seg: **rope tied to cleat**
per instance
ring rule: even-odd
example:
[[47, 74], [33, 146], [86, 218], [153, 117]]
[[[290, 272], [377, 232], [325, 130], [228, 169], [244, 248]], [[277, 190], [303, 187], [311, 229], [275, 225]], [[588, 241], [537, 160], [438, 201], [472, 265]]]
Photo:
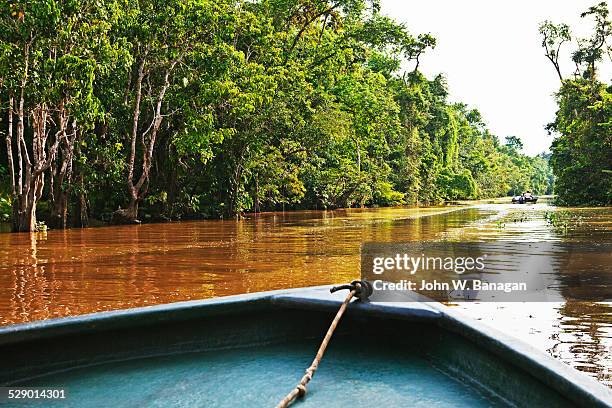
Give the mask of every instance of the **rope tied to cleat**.
[[333, 334], [349, 303], [354, 297], [361, 301], [366, 301], [373, 292], [373, 288], [370, 282], [363, 280], [355, 280], [349, 284], [337, 286], [330, 289], [331, 293], [341, 290], [349, 290], [348, 294], [341, 305], [326, 334], [311, 365], [306, 370], [304, 375], [298, 384], [275, 408], [286, 408], [298, 398], [302, 398], [306, 393], [307, 389], [307, 385], [312, 379], [320, 363]]

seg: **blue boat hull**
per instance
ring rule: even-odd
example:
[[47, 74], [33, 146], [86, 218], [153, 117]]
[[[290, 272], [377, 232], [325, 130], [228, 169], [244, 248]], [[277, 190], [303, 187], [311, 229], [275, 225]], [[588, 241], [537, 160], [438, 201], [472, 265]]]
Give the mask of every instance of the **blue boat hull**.
[[[111, 312], [4, 327], [0, 329], [0, 353], [4, 357], [0, 369], [0, 385], [66, 387], [68, 397], [61, 406], [269, 406], [278, 402], [298, 381], [309, 364], [341, 300], [342, 294], [330, 295], [326, 287], [301, 290], [280, 291]], [[307, 397], [297, 406], [464, 406], [468, 407], [487, 406], [610, 406], [611, 398], [609, 390], [588, 377], [519, 342], [460, 316], [450, 309], [438, 304], [408, 303], [395, 304], [353, 303], [349, 308], [311, 385]], [[53, 406], [45, 401], [29, 401], [30, 406]]]

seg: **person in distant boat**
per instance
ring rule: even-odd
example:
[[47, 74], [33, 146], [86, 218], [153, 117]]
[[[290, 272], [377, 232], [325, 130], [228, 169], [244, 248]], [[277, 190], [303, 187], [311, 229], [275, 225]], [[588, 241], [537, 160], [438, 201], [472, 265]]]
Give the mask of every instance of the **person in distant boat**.
[[531, 191], [528, 191], [524, 193], [523, 192], [522, 197], [526, 200], [531, 200], [533, 197]]

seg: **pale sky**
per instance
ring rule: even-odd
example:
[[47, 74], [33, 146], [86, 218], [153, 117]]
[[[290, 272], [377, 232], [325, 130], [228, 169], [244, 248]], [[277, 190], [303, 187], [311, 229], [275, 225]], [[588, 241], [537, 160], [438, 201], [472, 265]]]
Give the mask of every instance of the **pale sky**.
[[[544, 126], [553, 120], [556, 107], [552, 94], [559, 88], [559, 79], [552, 65], [544, 55], [538, 30], [539, 23], [547, 19], [556, 23], [564, 22], [570, 25], [574, 35], [585, 36], [591, 33], [592, 21], [579, 18], [580, 13], [602, 0], [515, 0], [511, 2], [486, 0], [428, 0], [424, 1], [394, 0], [382, 0], [382, 13], [406, 24], [413, 35], [430, 32], [438, 41], [436, 48], [421, 58], [420, 70], [430, 78], [441, 72], [447, 77], [451, 101], [460, 101], [478, 109], [482, 114], [489, 128], [503, 140], [506, 135], [514, 135], [521, 138], [525, 147], [525, 153], [532, 155], [548, 150], [553, 138], [548, 136]], [[570, 59], [570, 53], [574, 48], [573, 44], [565, 49], [566, 62], [560, 65], [565, 75], [569, 76], [574, 66]], [[607, 64], [602, 71], [602, 78], [609, 82], [612, 77], [612, 64]]]

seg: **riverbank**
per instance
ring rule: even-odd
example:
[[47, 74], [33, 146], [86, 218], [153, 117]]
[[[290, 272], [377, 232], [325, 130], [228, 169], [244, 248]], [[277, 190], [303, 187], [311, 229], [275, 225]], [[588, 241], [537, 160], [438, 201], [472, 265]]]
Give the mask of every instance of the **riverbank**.
[[[476, 205], [490, 203], [504, 203], [510, 200], [510, 197], [498, 197], [494, 198], [477, 200], [460, 200], [448, 201], [438, 204], [407, 206], [384, 206], [364, 207], [354, 208], [356, 207], [338, 208], [325, 210], [315, 209], [292, 209], [284, 211], [245, 212], [238, 214], [234, 217], [224, 218], [228, 220], [241, 220], [264, 216], [268, 214], [300, 213], [313, 212], [328, 212], [354, 210], [370, 210], [383, 208], [390, 209], [432, 208], [439, 208]], [[111, 221], [111, 214], [107, 214], [106, 220], [102, 219], [90, 218], [88, 228], [106, 227], [116, 225], [162, 224], [176, 222], [206, 221], [223, 220], [223, 217], [187, 217], [183, 219], [177, 218], [178, 219], [160, 218], [144, 217], [136, 223], [120, 224], [113, 224]], [[0, 233], [11, 232], [11, 222], [0, 222]], [[553, 196], [544, 196], [543, 198], [552, 199]], [[47, 226], [46, 230], [54, 229]]]

